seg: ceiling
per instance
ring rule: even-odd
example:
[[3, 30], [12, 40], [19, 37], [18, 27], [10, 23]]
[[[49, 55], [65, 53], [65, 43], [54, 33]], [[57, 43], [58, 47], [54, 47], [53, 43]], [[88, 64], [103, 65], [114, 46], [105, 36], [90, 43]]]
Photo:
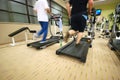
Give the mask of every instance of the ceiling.
[[[117, 4], [120, 3], [120, 0], [94, 0], [94, 7], [100, 8], [103, 9], [114, 9]], [[52, 0], [59, 4], [63, 6], [65, 9], [65, 1], [67, 0]]]

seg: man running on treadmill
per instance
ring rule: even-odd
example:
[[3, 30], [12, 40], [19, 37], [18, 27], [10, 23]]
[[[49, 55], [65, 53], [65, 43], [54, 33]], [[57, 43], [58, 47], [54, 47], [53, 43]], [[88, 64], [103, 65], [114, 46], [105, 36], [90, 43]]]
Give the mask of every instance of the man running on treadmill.
[[[84, 30], [86, 26], [86, 22], [88, 17], [87, 16], [88, 13], [90, 14], [92, 10], [93, 4], [93, 0], [69, 0], [68, 2], [67, 0], [66, 6], [69, 18], [71, 19], [71, 28], [66, 34], [64, 38], [64, 41], [67, 42], [69, 37], [70, 36], [74, 36], [72, 35], [77, 34], [76, 45], [80, 44], [80, 41], [83, 35]], [[87, 10], [87, 3], [88, 5], [88, 12]]]

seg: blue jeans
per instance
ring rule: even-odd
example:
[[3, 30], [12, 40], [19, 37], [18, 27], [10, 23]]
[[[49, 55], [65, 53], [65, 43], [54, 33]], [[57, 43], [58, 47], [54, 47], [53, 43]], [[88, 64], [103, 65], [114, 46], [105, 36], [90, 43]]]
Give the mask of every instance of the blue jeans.
[[42, 42], [43, 41], [45, 41], [48, 33], [48, 22], [39, 21], [39, 25], [40, 24], [42, 29], [36, 34], [39, 36], [41, 36], [43, 34]]

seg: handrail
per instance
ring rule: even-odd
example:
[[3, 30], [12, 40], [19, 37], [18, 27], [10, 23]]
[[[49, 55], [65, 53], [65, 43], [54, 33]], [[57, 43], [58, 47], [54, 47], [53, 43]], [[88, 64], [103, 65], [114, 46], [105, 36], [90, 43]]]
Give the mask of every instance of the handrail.
[[13, 32], [8, 35], [10, 37], [12, 37], [20, 33], [25, 30], [27, 30], [31, 33], [36, 33], [36, 31], [35, 30], [31, 30], [27, 27], [22, 27], [24, 28], [21, 28]]

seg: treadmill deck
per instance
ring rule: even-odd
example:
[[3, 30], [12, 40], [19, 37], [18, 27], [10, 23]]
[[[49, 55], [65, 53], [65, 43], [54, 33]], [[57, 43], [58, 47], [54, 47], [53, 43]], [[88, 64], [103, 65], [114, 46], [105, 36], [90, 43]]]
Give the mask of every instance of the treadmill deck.
[[71, 56], [78, 58], [83, 62], [87, 61], [86, 60], [86, 58], [88, 51], [88, 50], [90, 46], [92, 44], [87, 42], [88, 39], [84, 39], [80, 41], [82, 42], [80, 44], [76, 46], [75, 43], [75, 41], [74, 40], [69, 43], [56, 51], [56, 54], [63, 54]]

